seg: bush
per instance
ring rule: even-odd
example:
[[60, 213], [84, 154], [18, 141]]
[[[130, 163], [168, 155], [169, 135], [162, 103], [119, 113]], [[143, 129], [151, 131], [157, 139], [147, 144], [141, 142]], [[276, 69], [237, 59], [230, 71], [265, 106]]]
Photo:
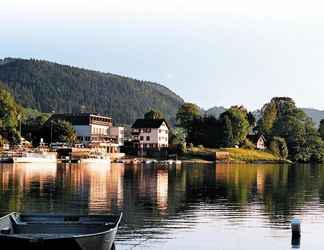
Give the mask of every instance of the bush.
[[283, 159], [287, 159], [288, 155], [288, 148], [285, 139], [280, 137], [274, 137], [271, 142], [270, 145], [270, 149], [272, 152], [274, 154], [280, 158]]
[[256, 147], [250, 140], [246, 139], [245, 138], [244, 144], [243, 142], [242, 148], [247, 149], [256, 149]]

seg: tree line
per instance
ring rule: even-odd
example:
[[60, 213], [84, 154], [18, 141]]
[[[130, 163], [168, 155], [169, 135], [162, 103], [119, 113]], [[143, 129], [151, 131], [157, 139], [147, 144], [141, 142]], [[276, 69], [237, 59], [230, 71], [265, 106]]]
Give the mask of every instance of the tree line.
[[76, 134], [71, 124], [65, 121], [58, 120], [52, 121], [50, 118], [50, 114], [43, 113], [30, 109], [24, 108], [16, 102], [14, 98], [4, 84], [0, 82], [0, 146], [6, 143], [13, 145], [18, 145], [20, 142], [22, 137], [31, 142], [36, 146], [40, 143], [42, 137], [45, 143], [56, 142], [63, 142], [72, 143], [76, 141]]
[[177, 127], [184, 129], [186, 133], [186, 143], [214, 148], [237, 146], [251, 148], [256, 147], [248, 138], [249, 134], [263, 135], [266, 139], [266, 143], [269, 149], [280, 158], [285, 159], [287, 158], [296, 162], [324, 162], [324, 120], [321, 121], [319, 130], [302, 109], [296, 107], [294, 100], [288, 97], [274, 97], [270, 102], [265, 104], [261, 110], [261, 118], [256, 121], [255, 117], [242, 106], [233, 106], [221, 114], [219, 118], [203, 115], [200, 109], [197, 105], [190, 103], [183, 104], [179, 109], [176, 117], [177, 123]]

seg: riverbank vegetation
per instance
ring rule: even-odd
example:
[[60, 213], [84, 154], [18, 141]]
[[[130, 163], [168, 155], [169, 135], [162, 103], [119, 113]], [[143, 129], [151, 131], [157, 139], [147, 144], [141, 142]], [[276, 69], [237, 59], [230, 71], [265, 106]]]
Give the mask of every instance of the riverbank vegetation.
[[[200, 148], [225, 148], [234, 157], [238, 160], [243, 159], [263, 159], [279, 159], [283, 161], [287, 159], [296, 162], [324, 162], [324, 121], [322, 121], [318, 131], [311, 119], [305, 114], [303, 110], [296, 107], [295, 103], [291, 98], [285, 97], [274, 97], [270, 102], [265, 104], [261, 110], [261, 116], [258, 120], [242, 106], [233, 106], [224, 112], [218, 118], [203, 115], [195, 104], [187, 103], [180, 108], [177, 115], [177, 126], [183, 128], [186, 132], [186, 141], [187, 145], [200, 146]], [[265, 136], [268, 152], [256, 151], [256, 144], [248, 139], [251, 134]], [[239, 147], [241, 149], [234, 149]]]

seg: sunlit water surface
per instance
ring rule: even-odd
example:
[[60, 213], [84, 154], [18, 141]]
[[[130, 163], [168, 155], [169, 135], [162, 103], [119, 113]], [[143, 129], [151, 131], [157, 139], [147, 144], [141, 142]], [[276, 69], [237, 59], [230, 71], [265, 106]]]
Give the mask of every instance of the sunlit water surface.
[[272, 250], [291, 249], [290, 219], [297, 217], [302, 221], [302, 233], [300, 249], [314, 250], [323, 249], [324, 217], [324, 166], [314, 165], [283, 166], [275, 165], [195, 165], [191, 164], [174, 167], [130, 166], [115, 164], [108, 166], [84, 165], [48, 165], [18, 164], [16, 165], [0, 165], [0, 214], [3, 215], [12, 211], [90, 214], [99, 214], [124, 212], [124, 218], [117, 237], [116, 249], [207, 249], [230, 250], [245, 249], [254, 250], [258, 249]]

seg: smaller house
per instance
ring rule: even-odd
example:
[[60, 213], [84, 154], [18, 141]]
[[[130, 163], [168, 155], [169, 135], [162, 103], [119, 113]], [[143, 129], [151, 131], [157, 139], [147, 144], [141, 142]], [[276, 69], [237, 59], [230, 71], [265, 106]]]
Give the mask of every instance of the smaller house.
[[264, 136], [259, 134], [250, 134], [252, 135], [248, 135], [247, 138], [249, 140], [254, 144], [256, 145], [256, 149], [261, 150], [265, 150], [267, 148], [266, 145], [266, 140]]
[[137, 119], [132, 127], [132, 141], [135, 147], [136, 148], [145, 150], [149, 149], [156, 150], [166, 149], [169, 143], [169, 139], [168, 137], [170, 128], [166, 120], [162, 119]]

